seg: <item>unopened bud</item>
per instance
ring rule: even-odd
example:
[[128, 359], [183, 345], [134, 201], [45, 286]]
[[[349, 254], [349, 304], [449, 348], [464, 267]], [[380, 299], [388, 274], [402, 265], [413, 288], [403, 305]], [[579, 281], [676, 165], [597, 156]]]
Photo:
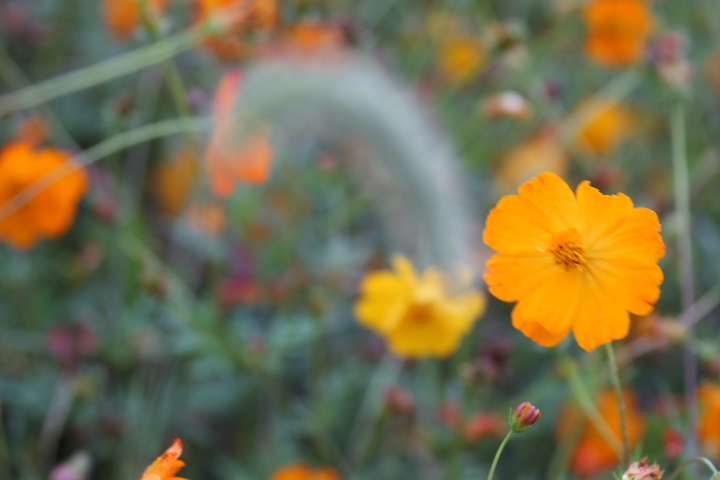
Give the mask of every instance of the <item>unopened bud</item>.
[[632, 463], [622, 477], [622, 480], [660, 480], [663, 476], [665, 470], [661, 470], [657, 463], [650, 465], [646, 458], [639, 462]]
[[511, 429], [516, 433], [521, 433], [526, 431], [538, 422], [542, 415], [539, 409], [528, 402], [524, 402], [518, 406], [512, 414], [510, 420]]

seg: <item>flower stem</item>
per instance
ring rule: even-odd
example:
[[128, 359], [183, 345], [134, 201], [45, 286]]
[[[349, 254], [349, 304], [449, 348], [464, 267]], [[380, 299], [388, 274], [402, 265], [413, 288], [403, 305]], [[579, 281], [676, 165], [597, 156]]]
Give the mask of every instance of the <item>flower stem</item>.
[[515, 433], [511, 427], [507, 434], [498, 448], [494, 458], [488, 476], [487, 480], [492, 480], [498, 463], [501, 455], [505, 447], [511, 438]]
[[[693, 253], [691, 233], [690, 188], [686, 143], [686, 131], [684, 107], [680, 99], [671, 114], [671, 132], [674, 198], [677, 222], [676, 226], [679, 237], [678, 253], [680, 274], [680, 280], [683, 315], [685, 319], [694, 317], [694, 293]], [[685, 399], [688, 411], [689, 434], [688, 451], [689, 455], [695, 455], [697, 440], [698, 411], [697, 400], [697, 386], [698, 366], [695, 352], [696, 342], [694, 325], [686, 320], [685, 324], [686, 328], [684, 363]]]
[[572, 359], [567, 354], [563, 353], [559, 357], [564, 368], [572, 394], [583, 412], [600, 434], [616, 453], [619, 456], [622, 452], [622, 447], [616, 435], [610, 427], [597, 408], [582, 382], [579, 375], [576, 367]]
[[207, 34], [207, 28], [192, 28], [183, 32], [166, 38], [158, 42], [123, 55], [62, 75], [26, 87], [4, 95], [0, 96], [0, 115], [41, 104], [58, 97], [85, 89], [164, 61], [192, 47], [202, 40]]
[[712, 472], [714, 477], [719, 473], [713, 463], [708, 459], [704, 457], [694, 457], [687, 460], [680, 465], [667, 480], [673, 480], [678, 477], [685, 467], [693, 463], [702, 463], [706, 465]]
[[617, 364], [612, 343], [606, 343], [606, 348], [608, 359], [608, 363], [610, 371], [611, 382], [615, 391], [617, 399], [620, 418], [622, 436], [623, 452], [622, 458], [624, 467], [628, 466], [630, 462], [630, 448], [625, 404], [623, 396], [621, 382], [619, 377]]

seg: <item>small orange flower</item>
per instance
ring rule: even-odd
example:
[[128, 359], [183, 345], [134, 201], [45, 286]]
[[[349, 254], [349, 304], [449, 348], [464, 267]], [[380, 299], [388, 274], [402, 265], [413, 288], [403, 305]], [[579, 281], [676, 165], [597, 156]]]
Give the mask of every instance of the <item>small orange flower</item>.
[[243, 34], [253, 31], [269, 31], [277, 25], [279, 17], [279, 7], [276, 0], [197, 0], [200, 21], [207, 21], [212, 15], [217, 15], [229, 25], [230, 31], [223, 36], [219, 36], [208, 39], [205, 43], [220, 59], [227, 61], [236, 60], [244, 56], [246, 52], [245, 42]]
[[269, 480], [340, 480], [340, 477], [334, 469], [330, 468], [326, 468], [314, 469], [304, 462], [300, 462], [285, 466], [275, 471]]
[[[594, 476], [611, 468], [620, 462], [619, 450], [621, 449], [621, 438], [622, 434], [617, 397], [614, 391], [606, 390], [600, 394], [597, 407], [601, 415], [616, 438], [615, 446], [609, 444], [604, 436], [573, 406], [566, 408], [562, 413], [558, 427], [558, 438], [562, 440], [573, 434], [576, 428], [581, 428], [580, 437], [576, 442], [571, 464], [572, 473], [579, 478], [586, 478]], [[622, 394], [625, 405], [629, 442], [632, 449], [641, 440], [644, 435], [646, 423], [644, 416], [639, 408], [636, 397], [632, 391], [627, 391]]]
[[[141, 22], [142, 9], [141, 0], [103, 0], [103, 4], [106, 22], [118, 39], [126, 39], [137, 29]], [[152, 22], [157, 20], [165, 9], [169, 0], [148, 0]]]
[[[34, 246], [41, 237], [56, 238], [66, 233], [74, 221], [79, 203], [88, 187], [88, 180], [84, 170], [80, 169], [65, 175], [6, 218], [0, 219], [0, 240], [6, 241], [19, 250], [27, 250]], [[32, 143], [18, 141], [6, 145], [0, 152], [0, 208], [7, 204], [24, 190], [57, 169], [71, 167], [71, 160], [67, 154], [54, 148], [36, 148]]]
[[484, 235], [485, 244], [499, 252], [488, 261], [485, 279], [492, 294], [505, 302], [518, 302], [512, 313], [513, 325], [538, 344], [549, 347], [558, 345], [572, 331], [580, 347], [590, 352], [601, 345], [627, 336], [630, 324], [628, 311], [638, 315], [650, 314], [660, 294], [663, 273], [657, 263], [665, 255], [665, 246], [660, 233], [661, 227], [656, 213], [646, 208], [635, 208], [631, 199], [623, 194], [615, 196], [603, 195], [586, 181], [580, 184], [575, 195], [566, 183], [555, 174], [545, 173], [521, 185], [518, 195], [505, 196], [489, 214]]
[[241, 83], [241, 74], [239, 70], [232, 70], [223, 77], [214, 99], [214, 114], [217, 125], [207, 153], [207, 165], [209, 172], [212, 189], [220, 197], [228, 197], [234, 190], [236, 181], [240, 180], [246, 183], [255, 185], [266, 183], [270, 176], [274, 151], [269, 141], [269, 132], [264, 128], [257, 129], [238, 142], [231, 135], [238, 130], [238, 119], [232, 116], [234, 109]]
[[185, 463], [179, 459], [183, 450], [183, 445], [180, 439], [175, 439], [172, 445], [145, 470], [140, 480], [187, 480], [174, 475], [185, 466]]
[[594, 0], [584, 8], [584, 15], [589, 31], [585, 47], [587, 55], [593, 60], [604, 66], [617, 67], [629, 65], [639, 62], [644, 57], [647, 41], [654, 28], [654, 19], [651, 9], [645, 0]]
[[701, 409], [700, 424], [700, 429], [699, 433], [701, 444], [703, 454], [714, 459], [720, 459], [720, 385], [708, 381], [701, 384], [698, 391], [698, 397]]

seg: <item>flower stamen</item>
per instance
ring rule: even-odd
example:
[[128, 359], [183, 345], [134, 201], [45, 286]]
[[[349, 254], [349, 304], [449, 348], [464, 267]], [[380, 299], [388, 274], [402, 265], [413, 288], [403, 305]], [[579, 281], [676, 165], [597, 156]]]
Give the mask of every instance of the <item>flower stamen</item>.
[[574, 228], [555, 235], [551, 239], [550, 253], [552, 253], [556, 264], [566, 271], [577, 268], [581, 268], [586, 264], [585, 250], [580, 243], [579, 232]]

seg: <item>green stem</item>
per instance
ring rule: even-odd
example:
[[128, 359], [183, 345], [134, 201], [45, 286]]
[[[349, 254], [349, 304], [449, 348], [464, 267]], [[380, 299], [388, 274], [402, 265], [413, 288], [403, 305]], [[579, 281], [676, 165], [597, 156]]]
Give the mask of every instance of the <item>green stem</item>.
[[674, 480], [677, 478], [684, 468], [693, 463], [702, 463], [706, 465], [712, 472], [714, 477], [719, 473], [713, 463], [708, 459], [704, 457], [695, 457], [687, 460], [680, 465], [667, 480]]
[[692, 260], [693, 256], [693, 249], [691, 231], [690, 188], [686, 141], [686, 132], [685, 115], [683, 103], [680, 99], [672, 112], [670, 128], [671, 132], [674, 195], [677, 223], [676, 227], [679, 235], [678, 255], [679, 261], [681, 296], [686, 329], [684, 363], [685, 397], [688, 413], [688, 419], [690, 430], [688, 449], [689, 455], [694, 455], [696, 449], [697, 439], [698, 410], [697, 399], [697, 386], [698, 366], [695, 351], [696, 342], [694, 325], [686, 319], [694, 317], [694, 277]]
[[163, 121], [137, 128], [114, 136], [100, 143], [80, 154], [62, 166], [53, 170], [20, 192], [7, 203], [0, 207], [0, 222], [7, 218], [25, 205], [56, 182], [68, 175], [107, 156], [135, 145], [155, 139], [178, 134], [198, 132], [209, 130], [211, 123], [205, 118], [182, 118]]
[[581, 380], [576, 367], [572, 359], [566, 354], [561, 354], [560, 359], [568, 378], [568, 382], [572, 393], [578, 404], [593, 425], [605, 440], [618, 455], [622, 455], [622, 446], [616, 435], [608, 424], [595, 405]]
[[630, 448], [628, 430], [626, 415], [626, 408], [623, 395], [621, 383], [619, 376], [617, 363], [612, 343], [606, 343], [606, 348], [611, 380], [617, 399], [621, 426], [623, 450], [622, 458], [624, 467], [628, 466], [630, 462]]
[[192, 28], [177, 34], [166, 38], [158, 42], [120, 56], [62, 75], [52, 78], [7, 94], [0, 96], [0, 116], [16, 110], [32, 107], [46, 102], [52, 99], [85, 89], [162, 62], [194, 46], [202, 40], [208, 33], [207, 28]]
[[488, 476], [487, 480], [492, 480], [498, 463], [501, 455], [505, 447], [515, 432], [511, 428], [507, 434], [498, 448], [492, 463]]
[[10, 450], [6, 435], [4, 422], [3, 421], [3, 408], [2, 399], [0, 396], [0, 473], [3, 478], [10, 480], [14, 478], [12, 474]]
[[402, 361], [387, 351], [384, 357], [376, 368], [363, 398], [350, 432], [350, 448], [349, 463], [352, 467], [355, 475], [359, 475], [362, 468], [362, 461], [367, 457], [367, 450], [371, 447], [372, 439], [377, 423], [381, 420], [384, 405], [382, 399], [383, 389], [388, 385], [395, 384], [400, 376], [402, 369]]

